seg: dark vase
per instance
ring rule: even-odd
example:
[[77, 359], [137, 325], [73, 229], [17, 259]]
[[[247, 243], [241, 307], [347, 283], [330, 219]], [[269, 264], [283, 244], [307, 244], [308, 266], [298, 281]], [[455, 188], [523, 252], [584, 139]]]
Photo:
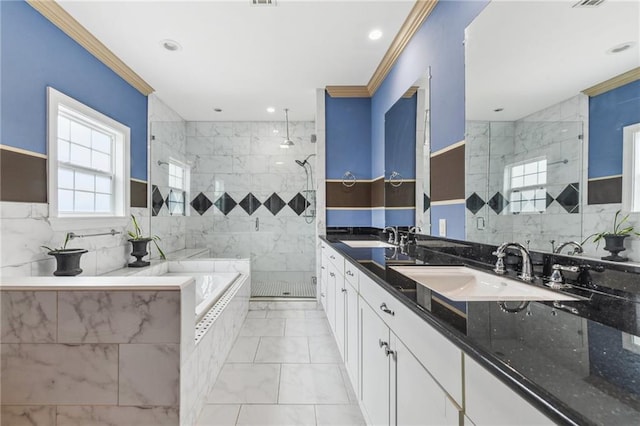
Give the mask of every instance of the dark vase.
[[143, 261], [142, 258], [149, 254], [147, 250], [148, 243], [153, 239], [150, 238], [144, 238], [140, 239], [129, 239], [133, 247], [131, 254], [137, 260], [127, 265], [130, 267], [142, 267], [150, 265], [150, 261]]
[[50, 251], [48, 254], [55, 257], [57, 265], [56, 271], [52, 274], [56, 276], [76, 276], [84, 271], [80, 268], [80, 261], [82, 254], [89, 252], [85, 249], [59, 249], [61, 250]]
[[600, 259], [617, 262], [623, 262], [629, 259], [618, 255], [618, 253], [625, 250], [624, 243], [624, 239], [629, 235], [618, 235], [610, 234], [608, 235], [604, 235], [605, 243], [604, 249], [612, 253], [610, 256], [605, 256]]

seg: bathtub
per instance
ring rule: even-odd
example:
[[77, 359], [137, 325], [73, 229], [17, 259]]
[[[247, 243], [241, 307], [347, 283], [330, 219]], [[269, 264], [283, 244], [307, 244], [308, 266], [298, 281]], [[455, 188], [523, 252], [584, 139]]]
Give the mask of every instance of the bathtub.
[[192, 276], [195, 281], [195, 294], [196, 298], [195, 309], [195, 318], [197, 324], [207, 312], [220, 298], [225, 292], [235, 281], [241, 275], [237, 272], [193, 272], [189, 273], [183, 272], [169, 272], [162, 275], [165, 276]]

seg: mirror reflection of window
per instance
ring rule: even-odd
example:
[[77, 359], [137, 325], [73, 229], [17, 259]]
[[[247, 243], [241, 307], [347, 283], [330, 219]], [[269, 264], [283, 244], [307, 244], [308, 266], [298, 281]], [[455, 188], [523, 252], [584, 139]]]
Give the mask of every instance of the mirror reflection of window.
[[624, 210], [632, 212], [640, 212], [640, 122], [623, 128], [623, 202]]
[[167, 206], [171, 215], [185, 215], [186, 206], [186, 194], [188, 190], [188, 170], [187, 166], [171, 158], [169, 162], [168, 185], [170, 189], [167, 199]]
[[545, 211], [546, 205], [547, 161], [546, 158], [535, 159], [505, 166], [505, 193], [508, 194], [509, 206], [509, 212], [513, 214], [540, 212]]

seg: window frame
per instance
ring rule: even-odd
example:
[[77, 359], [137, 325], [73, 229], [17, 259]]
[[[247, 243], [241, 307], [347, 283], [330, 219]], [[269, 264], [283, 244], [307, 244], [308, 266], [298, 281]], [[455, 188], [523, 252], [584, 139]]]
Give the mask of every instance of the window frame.
[[[520, 193], [527, 191], [545, 190], [545, 201], [546, 199], [547, 176], [548, 170], [547, 166], [548, 162], [546, 156], [542, 156], [524, 160], [506, 165], [504, 171], [504, 189], [505, 197], [509, 202], [508, 214], [529, 214], [540, 213], [544, 211], [534, 210], [525, 210], [513, 211], [513, 207], [515, 207], [516, 202], [510, 200], [513, 193]], [[513, 168], [520, 166], [526, 167], [524, 166], [535, 163], [537, 164], [545, 162], [544, 183], [538, 183], [530, 185], [521, 185], [516, 187], [512, 186], [513, 182]], [[534, 174], [539, 177], [541, 174], [537, 165], [538, 171]], [[534, 198], [534, 206], [536, 200], [541, 200], [543, 199]], [[518, 202], [520, 209], [522, 206], [522, 202]], [[525, 174], [522, 175], [524, 181]]]
[[622, 205], [624, 211], [634, 213], [640, 212], [640, 199], [635, 201], [634, 192], [640, 192], [640, 182], [634, 183], [636, 181], [635, 176], [640, 175], [640, 171], [636, 167], [636, 162], [640, 162], [640, 136], [636, 139], [635, 135], [640, 133], [640, 122], [623, 127], [623, 159], [622, 182]]
[[[48, 192], [49, 216], [51, 224], [54, 230], [87, 229], [92, 228], [126, 226], [129, 220], [130, 208], [130, 128], [98, 111], [51, 87], [47, 87], [47, 102]], [[58, 158], [58, 118], [61, 111], [60, 107], [88, 122], [94, 127], [116, 133], [113, 143], [112, 151], [113, 173], [113, 211], [108, 213], [85, 212], [79, 213], [63, 213], [59, 212], [58, 195], [58, 172], [60, 167], [70, 168], [66, 163], [61, 165]], [[80, 165], [73, 170], [87, 169]]]
[[181, 192], [183, 197], [182, 204], [182, 213], [176, 214], [172, 213], [169, 205], [167, 203], [167, 208], [171, 216], [188, 216], [187, 202], [190, 192], [190, 166], [186, 163], [171, 157], [168, 160], [169, 165], [168, 166], [170, 171], [172, 165], [181, 169], [182, 171], [182, 175], [181, 179], [182, 183], [182, 187], [172, 186], [170, 182], [172, 174], [168, 171], [168, 187], [170, 192], [172, 191]]

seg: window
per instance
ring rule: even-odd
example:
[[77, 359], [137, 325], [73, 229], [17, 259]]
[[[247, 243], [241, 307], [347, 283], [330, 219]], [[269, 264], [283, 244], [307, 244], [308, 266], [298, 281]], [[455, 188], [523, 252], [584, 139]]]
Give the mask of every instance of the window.
[[636, 212], [640, 211], [640, 123], [623, 127], [623, 210], [631, 212]]
[[129, 208], [129, 128], [52, 88], [48, 88], [48, 142], [50, 218], [74, 218], [127, 217]]
[[189, 179], [188, 166], [174, 159], [170, 159], [169, 164], [168, 185], [170, 189], [166, 202], [170, 215], [186, 215], [185, 201], [187, 198], [187, 192], [189, 188]]
[[543, 212], [546, 208], [546, 191], [545, 187], [547, 178], [547, 160], [542, 158], [505, 166], [505, 191], [508, 195], [510, 209], [509, 211], [514, 214], [533, 212]]

